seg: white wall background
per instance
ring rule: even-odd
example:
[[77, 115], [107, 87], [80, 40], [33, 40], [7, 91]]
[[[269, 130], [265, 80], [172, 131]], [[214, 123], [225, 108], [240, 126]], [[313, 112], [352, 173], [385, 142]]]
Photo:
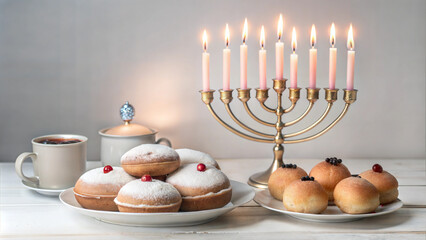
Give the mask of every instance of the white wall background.
[[[230, 25], [232, 58], [231, 87], [236, 88], [239, 84], [239, 51], [242, 24], [245, 17], [249, 19], [249, 87], [258, 87], [258, 41], [261, 24], [265, 25], [267, 37], [266, 48], [268, 52], [268, 79], [274, 78], [274, 43], [276, 39], [276, 23], [279, 13], [283, 14], [285, 21], [285, 76], [289, 74], [290, 33], [293, 25], [298, 29], [299, 87], [308, 86], [308, 54], [310, 26], [316, 24], [318, 43], [318, 87], [326, 87], [328, 80], [328, 31], [332, 21], [336, 22], [338, 55], [337, 88], [345, 88], [346, 64], [346, 43], [347, 29], [350, 23], [354, 24], [356, 49], [355, 86], [359, 90], [358, 99], [343, 120], [327, 134], [310, 142], [286, 146], [286, 157], [301, 158], [321, 158], [328, 156], [370, 158], [425, 158], [425, 41], [426, 5], [424, 0], [384, 1], [307, 1], [172, 1], [28, 0], [6, 1], [0, 3], [0, 161], [13, 161], [19, 153], [31, 150], [30, 139], [36, 136], [53, 133], [73, 133], [86, 135], [89, 139], [89, 160], [98, 160], [100, 139], [97, 133], [99, 129], [120, 123], [118, 108], [128, 99], [137, 109], [136, 122], [161, 130], [160, 135], [169, 137], [176, 147], [189, 147], [211, 153], [214, 157], [251, 158], [272, 156], [272, 145], [251, 142], [234, 135], [215, 122], [200, 99], [201, 79], [201, 35], [204, 28], [208, 28], [212, 88], [221, 88], [221, 50], [224, 46], [223, 33], [226, 22]], [[325, 101], [320, 99], [307, 119], [288, 131], [294, 131], [316, 120], [325, 108]], [[236, 99], [231, 105], [244, 122], [258, 126], [244, 112]], [[305, 110], [307, 103], [304, 90], [297, 108], [287, 119], [292, 119]], [[251, 103], [254, 111], [259, 111], [264, 119], [274, 121], [274, 115], [262, 112], [254, 98]], [[328, 121], [342, 110], [344, 101], [340, 100], [333, 109]], [[214, 102], [217, 112], [229, 121], [218, 98]], [[276, 103], [272, 98], [268, 103]]]

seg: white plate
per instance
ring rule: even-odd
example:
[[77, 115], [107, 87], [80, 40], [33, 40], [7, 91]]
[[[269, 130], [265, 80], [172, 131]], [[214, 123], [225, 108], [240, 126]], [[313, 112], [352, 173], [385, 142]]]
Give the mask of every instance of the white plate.
[[27, 188], [31, 190], [35, 191], [43, 195], [52, 196], [58, 196], [67, 189], [48, 189], [39, 187], [37, 184], [30, 182], [29, 182], [22, 180], [23, 185]]
[[284, 206], [282, 202], [273, 198], [270, 194], [268, 189], [261, 191], [256, 193], [254, 201], [263, 207], [268, 209], [274, 211], [289, 215], [295, 218], [308, 221], [321, 222], [345, 222], [354, 221], [359, 219], [378, 216], [391, 213], [397, 210], [403, 206], [402, 201], [398, 199], [390, 204], [382, 205], [379, 206], [374, 213], [362, 214], [348, 214], [341, 212], [339, 208], [335, 205], [331, 206], [329, 205], [323, 213], [319, 214], [314, 214], [302, 213], [287, 211]]
[[253, 189], [249, 186], [245, 184], [231, 180], [232, 190], [232, 198], [230, 203], [221, 208], [208, 210], [189, 212], [165, 213], [127, 213], [107, 211], [99, 211], [82, 208], [76, 200], [73, 193], [73, 188], [67, 190], [60, 194], [59, 198], [63, 204], [80, 213], [94, 218], [101, 221], [120, 225], [154, 227], [188, 226], [202, 224], [211, 221], [224, 214], [252, 200], [255, 194]]

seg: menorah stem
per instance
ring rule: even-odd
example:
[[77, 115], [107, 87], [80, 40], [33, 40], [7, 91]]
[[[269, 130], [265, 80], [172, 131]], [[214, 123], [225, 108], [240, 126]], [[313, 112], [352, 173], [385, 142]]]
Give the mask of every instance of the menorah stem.
[[[283, 160], [284, 148], [282, 145], [284, 142], [284, 134], [283, 136], [282, 131], [284, 124], [282, 121], [282, 116], [285, 111], [282, 106], [282, 94], [286, 88], [286, 79], [276, 80], [275, 78], [274, 80], [273, 88], [277, 94], [277, 107], [274, 112], [277, 116], [277, 120], [275, 126], [277, 132], [275, 136], [274, 141], [276, 145], [273, 149], [274, 155], [274, 159], [271, 165], [266, 171], [257, 173], [253, 175], [249, 178], [248, 184], [255, 187], [260, 188], [267, 188], [267, 185], [270, 175], [283, 164]], [[266, 93], [266, 99], [264, 94], [263, 98], [262, 96], [265, 92], [263, 89], [256, 89], [257, 93], [257, 98], [261, 104], [266, 100], [267, 96], [267, 90]], [[298, 99], [298, 95], [293, 93], [296, 91], [298, 92], [300, 89], [292, 90], [294, 99], [290, 98], [293, 106]]]

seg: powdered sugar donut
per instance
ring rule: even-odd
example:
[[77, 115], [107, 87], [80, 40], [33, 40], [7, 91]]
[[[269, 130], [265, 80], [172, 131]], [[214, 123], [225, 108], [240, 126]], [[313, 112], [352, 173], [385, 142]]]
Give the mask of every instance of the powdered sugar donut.
[[121, 165], [126, 172], [133, 176], [140, 177], [144, 175], [159, 176], [168, 174], [172, 172], [178, 168], [180, 164], [179, 156], [176, 151], [171, 148], [170, 147], [158, 144], [142, 144], [130, 150], [124, 154], [121, 158]]
[[135, 178], [126, 173], [121, 167], [116, 167], [106, 166], [103, 168], [97, 168], [89, 171], [83, 174], [76, 183], [74, 190], [74, 194], [76, 199], [82, 207], [95, 210], [118, 211], [116, 204], [115, 205], [114, 200], [122, 186], [135, 179]]
[[201, 163], [211, 165], [219, 169], [220, 169], [219, 165], [218, 164], [209, 154], [195, 150], [189, 149], [176, 149], [176, 151], [179, 155], [181, 163], [181, 166], [186, 164], [195, 163]]
[[232, 189], [229, 180], [225, 174], [211, 165], [207, 165], [200, 163], [202, 164], [189, 164], [182, 166], [176, 171], [169, 175], [166, 181], [174, 186], [179, 191], [182, 196], [182, 200], [181, 211], [195, 211], [219, 208], [224, 206], [230, 202], [232, 195]]
[[155, 212], [177, 212], [179, 209], [182, 201], [180, 193], [170, 184], [151, 178], [148, 174], [139, 179], [130, 182], [122, 187], [117, 197], [114, 201], [117, 205], [120, 212], [152, 213]]

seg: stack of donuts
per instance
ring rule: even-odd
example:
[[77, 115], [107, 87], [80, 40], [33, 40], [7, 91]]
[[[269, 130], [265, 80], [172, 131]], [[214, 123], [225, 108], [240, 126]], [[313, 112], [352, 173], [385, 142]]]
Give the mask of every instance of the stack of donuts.
[[268, 184], [268, 188], [271, 196], [278, 200], [282, 201], [287, 210], [295, 212], [319, 214], [325, 210], [329, 204], [335, 204], [342, 212], [350, 214], [361, 214], [374, 212], [380, 204], [384, 205], [395, 201], [398, 197], [398, 181], [394, 176], [386, 171], [378, 164], [374, 164], [371, 170], [368, 170], [356, 176], [351, 175], [347, 167], [343, 164], [341, 159], [334, 158], [328, 158], [314, 166], [308, 175], [304, 170], [294, 164], [284, 164], [271, 174]]
[[130, 150], [121, 157], [121, 167], [106, 166], [88, 171], [81, 176], [74, 187], [74, 194], [76, 199], [82, 207], [89, 209], [109, 211], [144, 213], [163, 212], [196, 211], [205, 210], [223, 207], [230, 202], [232, 195], [232, 189], [229, 180], [212, 157], [205, 153], [189, 149], [181, 149], [175, 150], [166, 146], [155, 144], [143, 144]]

